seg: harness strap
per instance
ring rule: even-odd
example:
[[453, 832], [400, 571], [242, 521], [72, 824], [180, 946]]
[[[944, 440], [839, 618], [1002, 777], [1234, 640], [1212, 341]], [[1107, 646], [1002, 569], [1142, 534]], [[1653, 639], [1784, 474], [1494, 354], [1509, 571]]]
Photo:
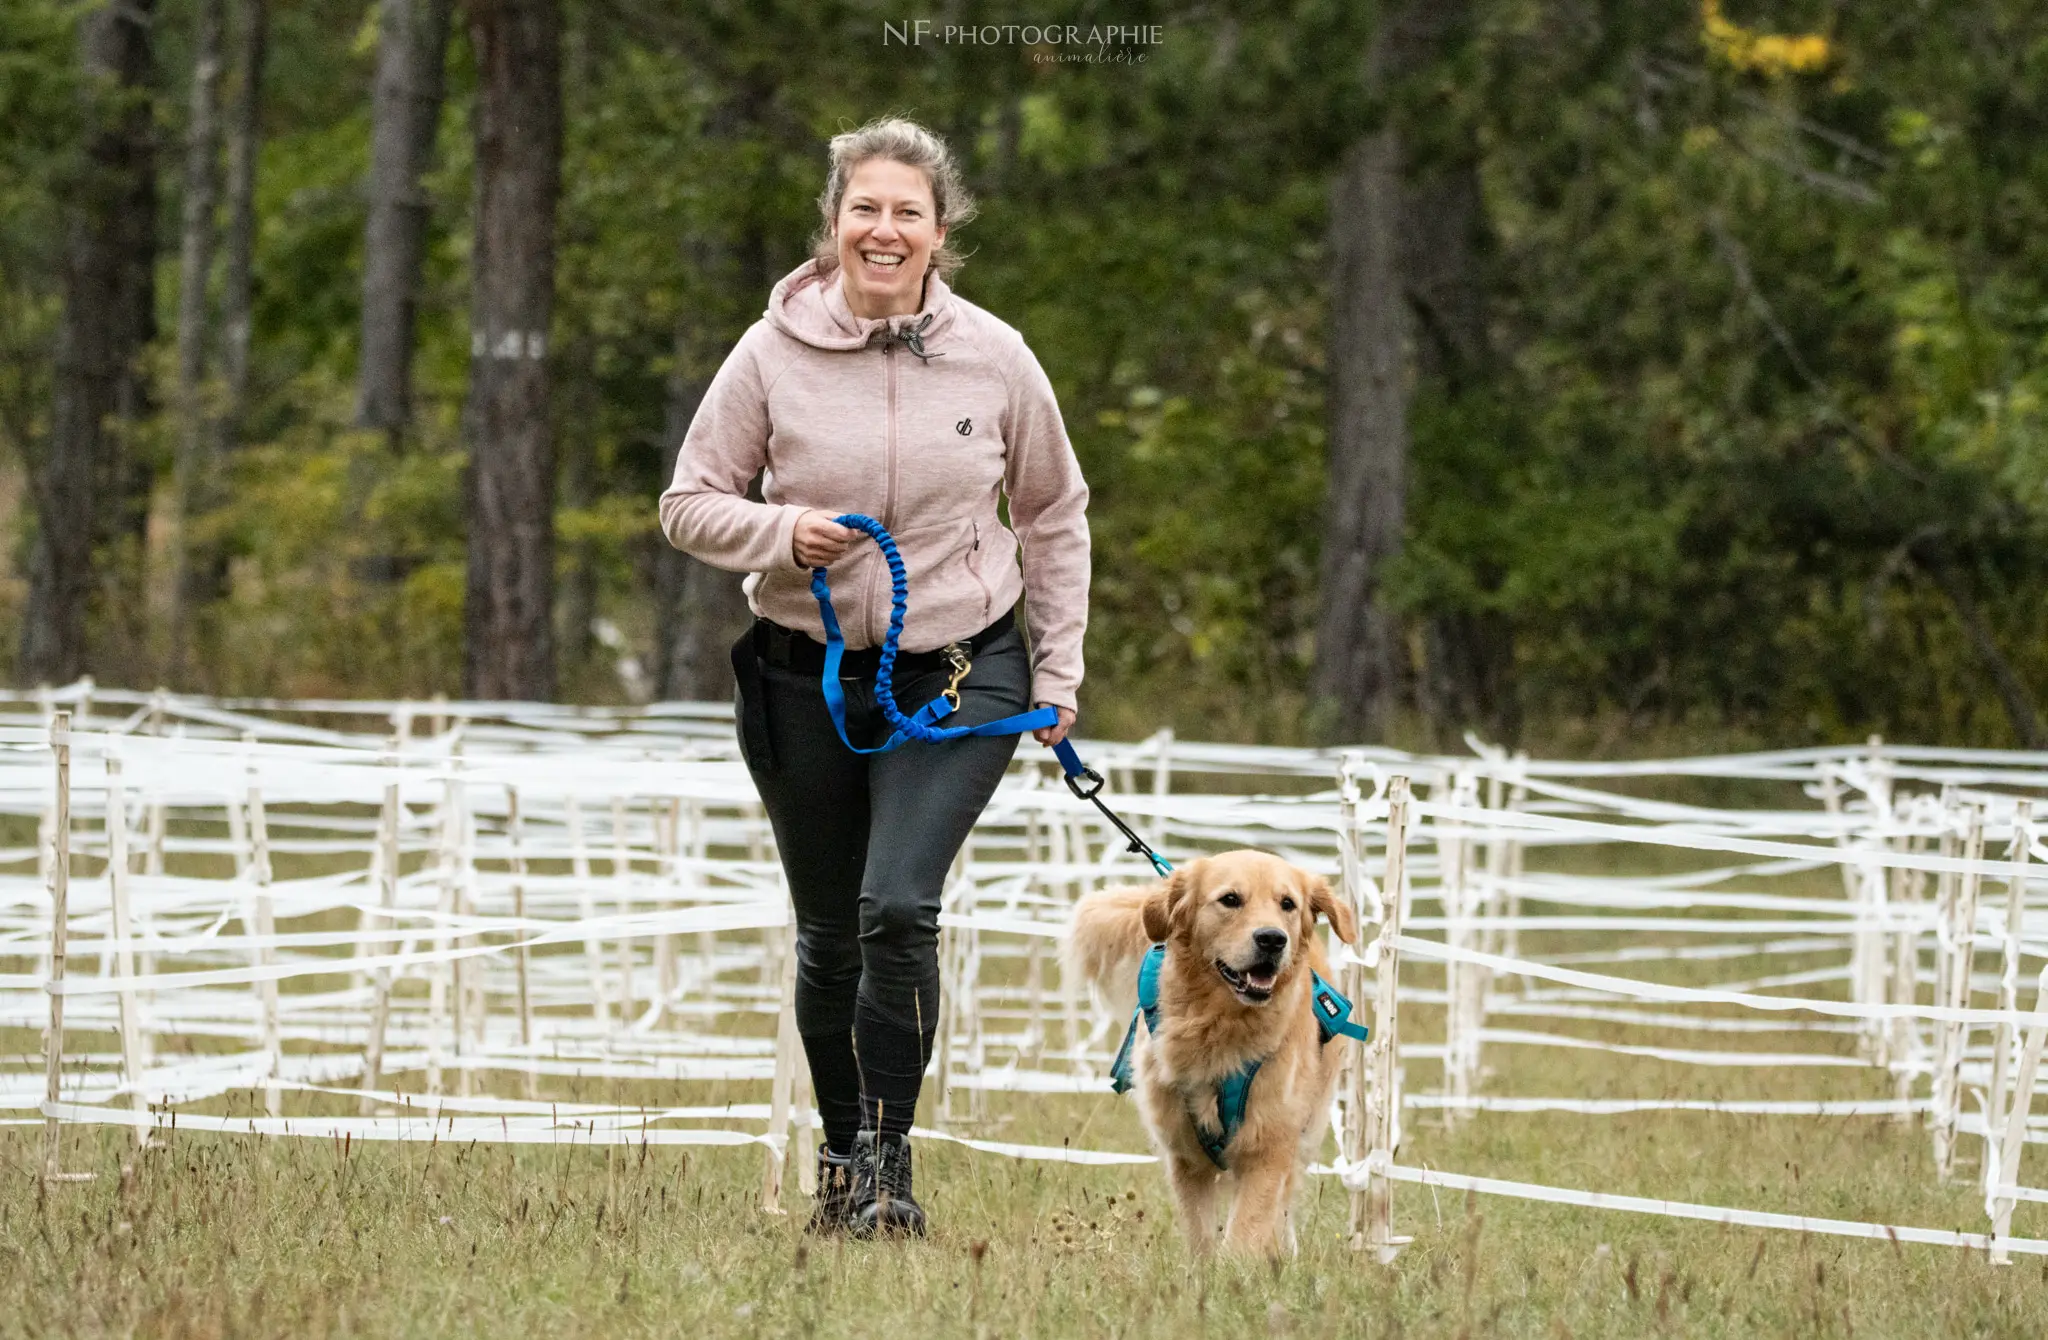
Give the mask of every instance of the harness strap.
[[[1257, 1058], [1218, 1081], [1215, 1090], [1218, 1126], [1212, 1127], [1189, 1111], [1190, 1121], [1207, 1155], [1217, 1168], [1228, 1171], [1227, 1148], [1245, 1120], [1251, 1087], [1265, 1059]], [[1133, 1054], [1140, 1023], [1155, 1037], [1159, 1030], [1159, 981], [1166, 951], [1164, 944], [1153, 944], [1139, 963], [1137, 1003], [1129, 1026], [1111, 1067], [1112, 1091], [1121, 1095], [1134, 1085]], [[1366, 1027], [1350, 1019], [1351, 1003], [1318, 973], [1312, 973], [1311, 997], [1321, 1046], [1342, 1035], [1363, 1041], [1370, 1035]]]
[[864, 749], [852, 744], [845, 727], [845, 695], [840, 678], [840, 666], [845, 651], [844, 638], [833, 607], [826, 568], [814, 568], [810, 587], [819, 606], [827, 643], [820, 685], [828, 712], [841, 741], [856, 754], [885, 754], [912, 740], [934, 742], [972, 737], [1020, 734], [1057, 724], [1056, 709], [1046, 707], [972, 726], [945, 727], [935, 724], [954, 711], [954, 704], [943, 694], [906, 717], [894, 698], [892, 676], [907, 611], [907, 573], [894, 540], [880, 522], [860, 513], [847, 513], [835, 518], [836, 523], [871, 535], [881, 552], [891, 574], [892, 600], [891, 617], [876, 672], [875, 697], [894, 732], [882, 745]]

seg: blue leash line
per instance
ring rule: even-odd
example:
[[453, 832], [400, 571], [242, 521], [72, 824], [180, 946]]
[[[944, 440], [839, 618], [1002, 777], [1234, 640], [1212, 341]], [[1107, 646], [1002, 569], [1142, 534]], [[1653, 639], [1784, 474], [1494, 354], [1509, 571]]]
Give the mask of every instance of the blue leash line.
[[1076, 797], [1090, 801], [1128, 840], [1127, 851], [1145, 856], [1158, 875], [1164, 878], [1172, 873], [1173, 866], [1162, 857], [1099, 798], [1105, 783], [1104, 777], [1083, 763], [1071, 743], [1063, 738], [1052, 747], [1064, 770], [1066, 784]]
[[907, 611], [907, 573], [894, 539], [880, 522], [863, 514], [849, 513], [835, 517], [837, 524], [866, 533], [875, 541], [890, 571], [892, 592], [891, 616], [878, 664], [875, 687], [877, 701], [894, 732], [881, 746], [861, 749], [848, 738], [845, 722], [846, 700], [839, 673], [845, 648], [843, 634], [835, 613], [826, 568], [813, 568], [810, 590], [819, 605], [826, 637], [826, 650], [821, 689], [836, 732], [849, 749], [858, 754], [883, 754], [911, 741], [937, 742], [970, 737], [1021, 734], [1058, 723], [1056, 709], [1045, 707], [974, 726], [943, 726], [936, 724], [956, 709], [943, 694], [907, 717], [894, 698], [893, 672]]
[[[812, 570], [811, 591], [819, 606], [827, 643], [821, 686], [829, 715], [842, 742], [856, 754], [885, 753], [913, 740], [934, 742], [977, 736], [1020, 734], [1057, 724], [1057, 710], [1047, 706], [975, 726], [944, 726], [937, 724], [956, 709], [943, 694], [906, 717], [894, 697], [893, 670], [907, 613], [908, 588], [906, 570], [894, 539], [879, 521], [860, 513], [847, 513], [834, 518], [837, 524], [866, 533], [877, 544], [891, 575], [891, 617], [879, 658], [875, 684], [876, 700], [894, 732], [882, 745], [864, 749], [852, 743], [845, 728], [845, 695], [839, 674], [845, 649], [843, 634], [833, 606], [827, 570], [821, 567]], [[1063, 739], [1052, 747], [1063, 768], [1067, 785], [1076, 797], [1091, 801], [1128, 841], [1127, 851], [1145, 856], [1161, 878], [1171, 873], [1173, 868], [1099, 798], [1105, 779], [1082, 762], [1070, 741]]]

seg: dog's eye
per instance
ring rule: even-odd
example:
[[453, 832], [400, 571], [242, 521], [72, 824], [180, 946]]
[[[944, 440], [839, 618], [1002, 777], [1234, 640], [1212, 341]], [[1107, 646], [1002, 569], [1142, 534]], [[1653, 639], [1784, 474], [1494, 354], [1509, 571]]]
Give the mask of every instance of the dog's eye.
[[1242, 906], [1242, 898], [1238, 893], [1232, 891], [1221, 894], [1218, 901], [1221, 905], [1230, 908], [1236, 908]]
[[1282, 897], [1280, 904], [1282, 911], [1291, 911], [1295, 910], [1297, 905], [1295, 901], [1292, 897]]

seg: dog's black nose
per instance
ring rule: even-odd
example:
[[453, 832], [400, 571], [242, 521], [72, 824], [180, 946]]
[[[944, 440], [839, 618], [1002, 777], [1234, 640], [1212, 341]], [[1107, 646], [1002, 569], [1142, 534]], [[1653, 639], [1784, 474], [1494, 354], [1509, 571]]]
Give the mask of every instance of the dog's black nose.
[[1287, 932], [1274, 928], [1262, 928], [1254, 932], [1252, 937], [1257, 948], [1265, 954], [1277, 955], [1286, 949], [1288, 937]]

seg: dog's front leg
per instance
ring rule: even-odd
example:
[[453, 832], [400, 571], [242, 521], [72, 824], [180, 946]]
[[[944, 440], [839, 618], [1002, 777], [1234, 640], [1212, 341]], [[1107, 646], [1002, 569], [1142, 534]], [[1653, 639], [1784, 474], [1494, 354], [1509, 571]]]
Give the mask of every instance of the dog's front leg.
[[1245, 1151], [1244, 1155], [1232, 1157], [1237, 1185], [1226, 1235], [1227, 1247], [1233, 1252], [1275, 1258], [1290, 1254], [1293, 1248], [1290, 1215], [1294, 1178], [1293, 1152], [1290, 1146], [1267, 1150]]
[[1216, 1196], [1219, 1173], [1206, 1157], [1198, 1162], [1171, 1153], [1168, 1157], [1168, 1177], [1178, 1203], [1180, 1221], [1194, 1255], [1205, 1257], [1213, 1252], [1216, 1240]]

